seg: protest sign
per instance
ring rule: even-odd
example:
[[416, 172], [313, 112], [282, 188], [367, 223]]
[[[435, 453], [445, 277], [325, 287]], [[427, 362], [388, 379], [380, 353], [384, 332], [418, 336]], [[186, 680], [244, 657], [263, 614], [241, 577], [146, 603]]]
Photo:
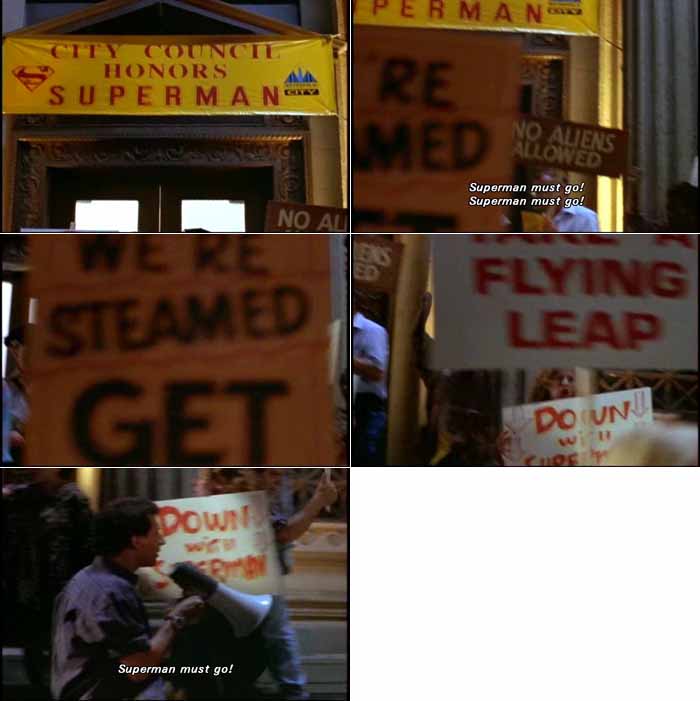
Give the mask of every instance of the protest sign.
[[495, 234], [491, 235], [434, 236], [436, 340], [434, 363], [435, 368], [522, 368], [563, 367], [698, 369], [698, 235], [575, 234]]
[[353, 0], [354, 23], [392, 26], [468, 30], [550, 32], [560, 34], [596, 35], [598, 31], [598, 0], [547, 0], [543, 2], [531, 2], [524, 0], [512, 0], [505, 2], [498, 0]]
[[496, 184], [512, 182], [512, 126], [518, 114], [520, 40], [505, 36], [491, 37], [475, 36], [466, 41], [464, 36], [453, 32], [359, 27], [355, 29], [354, 47], [353, 190], [353, 231], [374, 232], [384, 230], [426, 232], [449, 231], [501, 231], [504, 211], [500, 206], [468, 206], [466, 193], [470, 182]]
[[336, 113], [335, 84], [332, 40], [327, 37], [281, 40], [238, 40], [204, 36], [97, 36], [80, 37], [72, 35], [49, 37], [9, 37], [3, 41], [3, 114], [109, 114], [138, 115], [280, 114], [332, 115]]
[[31, 295], [39, 299], [37, 334], [30, 348], [32, 407], [28, 440], [29, 463], [48, 465], [332, 465], [331, 396], [327, 381], [328, 325], [330, 321], [329, 255], [326, 235], [172, 235], [37, 235], [31, 239]]
[[604, 128], [599, 126], [543, 119], [524, 115], [514, 124], [514, 156], [519, 162], [564, 170], [589, 173], [611, 177], [619, 177], [625, 172], [627, 155], [627, 133], [620, 130]]
[[196, 566], [204, 573], [234, 589], [251, 594], [273, 594], [279, 592], [281, 576], [274, 534], [269, 518], [267, 497], [265, 491], [259, 491], [163, 501], [157, 502], [159, 509], [157, 518], [165, 543], [161, 548], [155, 568], [140, 568], [140, 589], [146, 598], [173, 600], [182, 596], [181, 588], [167, 576], [170, 568], [178, 563], [187, 562]]
[[365, 235], [354, 235], [353, 240], [353, 284], [363, 289], [393, 293], [396, 287], [400, 267], [403, 245], [387, 239]]
[[289, 202], [271, 201], [267, 203], [265, 232], [348, 232], [348, 210], [340, 208], [316, 206]]
[[505, 464], [511, 466], [596, 466], [602, 464], [611, 446], [624, 433], [635, 428], [653, 423], [652, 393], [650, 387], [632, 390], [584, 397], [579, 397], [502, 409], [503, 427], [508, 446], [505, 456]]

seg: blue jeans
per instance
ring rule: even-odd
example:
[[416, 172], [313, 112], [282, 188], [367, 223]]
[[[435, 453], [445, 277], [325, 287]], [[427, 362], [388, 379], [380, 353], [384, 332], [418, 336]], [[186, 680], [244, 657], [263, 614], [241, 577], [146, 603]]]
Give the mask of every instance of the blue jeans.
[[386, 449], [387, 415], [384, 401], [371, 394], [359, 394], [355, 397], [353, 413], [355, 424], [352, 439], [352, 464], [363, 466], [386, 466]]
[[275, 681], [284, 689], [302, 691], [307, 679], [301, 667], [299, 644], [295, 632], [292, 627], [284, 597], [275, 594], [270, 612], [263, 624], [262, 633], [268, 656], [268, 668]]

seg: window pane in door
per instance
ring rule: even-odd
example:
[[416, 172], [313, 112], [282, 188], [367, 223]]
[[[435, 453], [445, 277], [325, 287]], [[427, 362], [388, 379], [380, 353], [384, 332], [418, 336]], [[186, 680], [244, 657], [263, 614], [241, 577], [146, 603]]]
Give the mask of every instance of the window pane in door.
[[75, 213], [75, 229], [79, 231], [98, 232], [102, 231], [119, 232], [138, 232], [139, 200], [82, 200], [76, 202]]
[[222, 232], [229, 233], [246, 231], [245, 224], [245, 202], [228, 200], [182, 200], [181, 218], [182, 224], [182, 231], [203, 230], [210, 232]]

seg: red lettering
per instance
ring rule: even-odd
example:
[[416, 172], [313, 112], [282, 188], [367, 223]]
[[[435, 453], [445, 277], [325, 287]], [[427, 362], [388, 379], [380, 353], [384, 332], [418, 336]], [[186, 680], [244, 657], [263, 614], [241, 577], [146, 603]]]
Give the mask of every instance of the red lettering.
[[152, 90], [152, 86], [138, 86], [137, 91], [137, 99], [138, 105], [143, 106], [151, 106], [152, 102], [150, 98], [150, 94]]
[[65, 90], [64, 86], [55, 85], [50, 88], [50, 92], [53, 97], [49, 101], [50, 105], [56, 106], [64, 104], [64, 100], [63, 93]]
[[460, 3], [460, 19], [463, 19], [481, 21], [480, 11], [481, 9], [480, 2], [476, 2], [470, 5], [470, 3], [465, 0]]
[[565, 340], [562, 336], [576, 333], [576, 315], [572, 312], [560, 311], [562, 312], [543, 312], [544, 342], [544, 347], [555, 349], [572, 349], [578, 345], [572, 340]]
[[218, 531], [233, 530], [237, 529], [237, 515], [235, 510], [229, 510], [222, 513], [224, 514], [216, 513], [212, 514], [206, 511], [203, 513], [205, 528], [209, 531], [220, 530]]
[[540, 409], [535, 410], [535, 422], [536, 430], [538, 434], [546, 433], [556, 425], [557, 419], [557, 411], [552, 407], [543, 407]]
[[[201, 529], [202, 523], [201, 516], [197, 512], [189, 510], [187, 511], [181, 516], [183, 528], [186, 533], [191, 534], [197, 533]], [[194, 519], [194, 525], [190, 525], [191, 519]]]
[[386, 8], [388, 4], [388, 0], [373, 0], [373, 4], [372, 11], [373, 15], [377, 14], [379, 10], [382, 10]]
[[517, 294], [522, 294], [543, 295], [547, 293], [544, 288], [528, 284], [527, 280], [528, 262], [526, 259], [521, 259], [517, 258], [513, 260], [513, 291]]
[[[675, 299], [686, 297], [689, 292], [688, 282], [686, 276], [686, 272], [683, 266], [677, 263], [669, 262], [657, 262], [652, 265], [650, 277], [650, 284], [652, 292], [659, 297]], [[671, 275], [666, 275], [666, 273], [671, 273]], [[677, 273], [674, 277], [673, 273]]]
[[549, 259], [538, 259], [543, 269], [553, 284], [550, 294], [567, 295], [566, 286], [567, 278], [576, 265], [576, 260], [572, 259], [566, 259], [558, 266], [556, 262]]
[[490, 259], [474, 259], [475, 273], [475, 288], [478, 294], [484, 295], [490, 293], [490, 282], [507, 282], [507, 276], [500, 271], [496, 272], [491, 268], [503, 266], [505, 260], [498, 258], [492, 258]]
[[119, 85], [111, 85], [110, 88], [110, 98], [109, 96], [110, 105], [114, 105], [117, 99], [123, 98], [126, 92], [124, 87]]
[[104, 74], [106, 79], [121, 79], [121, 64], [116, 64], [104, 63]]
[[509, 312], [507, 316], [508, 324], [508, 330], [509, 346], [516, 348], [521, 348], [525, 349], [530, 348], [539, 348], [541, 344], [536, 341], [529, 341], [524, 338], [521, 333], [522, 325], [522, 319], [523, 315], [519, 312]]
[[662, 334], [662, 322], [660, 318], [651, 314], [627, 313], [625, 316], [625, 326], [628, 342], [628, 347], [633, 350], [639, 350], [641, 342], [658, 340]]
[[536, 8], [532, 3], [527, 3], [527, 22], [530, 23], [534, 22], [541, 24], [543, 20], [542, 17], [542, 5], [538, 4]]
[[279, 91], [278, 87], [263, 86], [263, 104], [266, 106], [270, 105], [279, 106]]
[[177, 532], [180, 521], [180, 512], [176, 507], [167, 505], [159, 508], [158, 517], [161, 532], [164, 538], [165, 538]]
[[401, 0], [401, 16], [409, 18], [414, 18], [415, 16], [414, 11], [413, 0]]
[[86, 97], [85, 92], [85, 88], [88, 86], [82, 86], [81, 84], [79, 91], [79, 101], [81, 105], [89, 105], [94, 104], [95, 100], [95, 86], [89, 86], [89, 97]]
[[196, 105], [207, 105], [218, 106], [218, 88], [215, 86], [211, 87], [208, 92], [200, 86], [196, 86]]
[[431, 19], [444, 19], [444, 0], [431, 0], [430, 5], [429, 11], [429, 15]]
[[594, 312], [589, 318], [585, 340], [585, 346], [588, 347], [598, 343], [609, 346], [617, 350], [621, 350], [625, 347], [621, 340], [617, 337], [612, 316], [605, 312]]
[[142, 77], [145, 73], [145, 67], [141, 64], [127, 64], [125, 71], [127, 76], [132, 79], [138, 79]]
[[166, 104], [167, 106], [174, 105], [178, 106], [181, 105], [181, 90], [179, 86], [166, 86], [165, 92]]
[[235, 90], [234, 94], [232, 98], [231, 105], [234, 106], [237, 104], [241, 103], [249, 107], [249, 103], [245, 89], [241, 86], [237, 86]]
[[697, 236], [687, 235], [674, 235], [666, 234], [664, 235], [656, 235], [655, 238], [654, 245], [661, 246], [667, 246], [672, 243], [676, 243], [691, 250], [697, 246]]
[[511, 23], [513, 22], [507, 2], [501, 2], [497, 11], [494, 21], [505, 20]]

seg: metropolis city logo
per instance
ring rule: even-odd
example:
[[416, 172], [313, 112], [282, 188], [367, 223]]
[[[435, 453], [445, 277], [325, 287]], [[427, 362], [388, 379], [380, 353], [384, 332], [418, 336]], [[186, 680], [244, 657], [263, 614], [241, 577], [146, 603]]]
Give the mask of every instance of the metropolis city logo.
[[290, 73], [285, 82], [285, 95], [290, 96], [296, 96], [319, 95], [320, 93], [317, 80], [310, 71], [299, 68]]
[[15, 68], [12, 72], [15, 77], [23, 84], [26, 89], [32, 92], [41, 86], [55, 71], [49, 66], [22, 66]]
[[583, 5], [583, 0], [549, 0], [548, 5], [548, 14], [571, 15], [579, 15], [583, 14], [582, 3]]

